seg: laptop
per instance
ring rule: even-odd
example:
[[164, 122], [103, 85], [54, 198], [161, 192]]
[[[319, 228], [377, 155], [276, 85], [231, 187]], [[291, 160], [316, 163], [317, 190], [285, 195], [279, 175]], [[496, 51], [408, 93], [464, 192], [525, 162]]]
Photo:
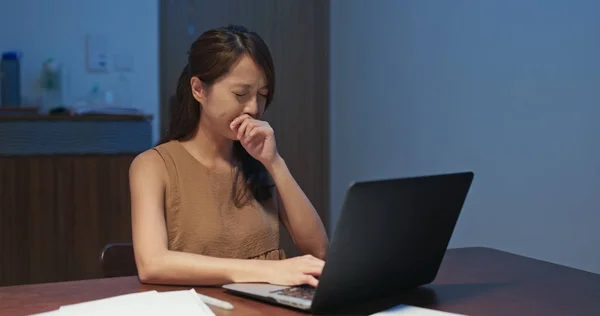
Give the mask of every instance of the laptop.
[[316, 313], [332, 312], [349, 303], [361, 303], [409, 290], [431, 283], [436, 277], [474, 177], [472, 172], [451, 173], [351, 183], [347, 191], [339, 220], [325, 257], [325, 265], [316, 288], [307, 285], [290, 287], [261, 283], [236, 283], [223, 286], [229, 293], [309, 312]]

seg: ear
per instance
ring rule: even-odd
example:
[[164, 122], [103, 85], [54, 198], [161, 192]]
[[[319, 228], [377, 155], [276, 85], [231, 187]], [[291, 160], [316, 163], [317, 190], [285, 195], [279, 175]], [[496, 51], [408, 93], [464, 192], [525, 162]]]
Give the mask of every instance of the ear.
[[206, 89], [200, 79], [196, 77], [192, 77], [190, 81], [192, 92], [193, 97], [201, 104], [205, 104], [206, 102], [205, 101], [207, 97]]

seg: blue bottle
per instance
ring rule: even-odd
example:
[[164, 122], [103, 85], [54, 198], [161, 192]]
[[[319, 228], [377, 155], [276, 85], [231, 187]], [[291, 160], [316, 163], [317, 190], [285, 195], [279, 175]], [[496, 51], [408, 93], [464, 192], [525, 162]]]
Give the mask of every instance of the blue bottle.
[[20, 69], [20, 54], [15, 52], [6, 52], [2, 54], [2, 58], [0, 62], [0, 93], [1, 99], [0, 106], [20, 106], [21, 104]]

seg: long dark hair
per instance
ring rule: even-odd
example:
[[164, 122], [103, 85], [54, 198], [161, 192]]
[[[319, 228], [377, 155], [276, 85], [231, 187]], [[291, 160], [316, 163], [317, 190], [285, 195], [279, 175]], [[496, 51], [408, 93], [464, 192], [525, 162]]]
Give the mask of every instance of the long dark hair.
[[[198, 76], [204, 87], [208, 88], [218, 79], [229, 72], [231, 68], [240, 57], [246, 54], [250, 56], [263, 71], [267, 81], [268, 93], [266, 97], [265, 109], [267, 109], [273, 98], [275, 82], [274, 65], [269, 49], [260, 36], [242, 26], [234, 25], [210, 30], [202, 34], [197, 40], [192, 43], [188, 56], [188, 61], [179, 78], [176, 93], [176, 101], [171, 110], [171, 118], [165, 138], [160, 143], [164, 143], [173, 140], [183, 140], [191, 138], [198, 127], [200, 119], [200, 103], [193, 97], [190, 79]], [[236, 160], [241, 165], [234, 179], [233, 199], [239, 207], [249, 201], [250, 194], [258, 201], [268, 200], [272, 195], [272, 184], [266, 168], [246, 151], [239, 141], [235, 141], [233, 150]], [[240, 171], [247, 185], [243, 188], [237, 187]]]

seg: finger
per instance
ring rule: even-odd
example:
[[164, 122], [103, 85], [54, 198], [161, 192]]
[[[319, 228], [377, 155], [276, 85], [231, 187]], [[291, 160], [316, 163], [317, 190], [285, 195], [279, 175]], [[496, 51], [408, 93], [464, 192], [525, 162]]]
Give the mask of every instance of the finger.
[[309, 275], [315, 277], [320, 277], [322, 274], [322, 270], [316, 269], [317, 270], [313, 270], [305, 272], [304, 273], [304, 274]]
[[316, 264], [312, 264], [314, 265], [310, 265], [303, 267], [302, 267], [301, 271], [305, 274], [307, 274], [315, 276], [320, 276], [322, 273], [324, 267], [322, 265]]
[[234, 130], [238, 127], [240, 120], [241, 122], [240, 117], [238, 117], [234, 119], [230, 124], [230, 129]]
[[304, 257], [308, 260], [312, 262], [316, 262], [324, 265], [324, 260], [317, 258], [311, 255], [305, 255]]
[[242, 138], [244, 141], [244, 142], [248, 143], [251, 141], [250, 136], [250, 134], [255, 130], [259, 130], [254, 134], [260, 134], [260, 126], [255, 120], [251, 119], [249, 119], [246, 127], [242, 136]]
[[243, 122], [249, 118], [249, 116], [247, 115], [242, 115], [233, 120], [231, 124], [230, 123], [230, 128], [235, 132], [237, 133], [237, 131], [240, 127]]
[[232, 121], [230, 125], [231, 130], [232, 129], [236, 129], [238, 126], [239, 128], [240, 123], [248, 118], [250, 118], [250, 116], [246, 114], [239, 116]]
[[250, 142], [255, 139], [259, 139], [259, 136], [265, 136], [269, 133], [268, 129], [264, 126], [257, 125], [259, 126], [253, 126], [253, 127], [249, 132], [247, 128], [247, 134], [246, 139], [249, 143]]
[[318, 282], [319, 282], [316, 278], [310, 275], [305, 275], [303, 280], [301, 281], [305, 284], [312, 285], [310, 286], [316, 287], [318, 286]]
[[242, 140], [244, 138], [242, 138], [245, 134], [245, 129], [246, 129], [248, 125], [250, 120], [244, 120], [241, 124], [239, 128], [238, 127], [237, 136], [238, 140]]
[[259, 139], [259, 134], [256, 128], [254, 128], [252, 132], [250, 132], [248, 136], [245, 136], [244, 143], [246, 144], [250, 144], [254, 142], [255, 140]]
[[316, 267], [320, 269], [321, 271], [324, 268], [325, 264], [325, 262], [323, 261], [319, 262], [316, 262], [314, 263]]
[[324, 261], [314, 258], [316, 259], [310, 259], [306, 260], [307, 265], [313, 267], [318, 267], [322, 269], [324, 267], [325, 263]]
[[248, 139], [253, 131], [258, 129], [257, 125], [253, 122], [251, 122], [248, 127], [247, 127], [245, 131], [244, 138]]

